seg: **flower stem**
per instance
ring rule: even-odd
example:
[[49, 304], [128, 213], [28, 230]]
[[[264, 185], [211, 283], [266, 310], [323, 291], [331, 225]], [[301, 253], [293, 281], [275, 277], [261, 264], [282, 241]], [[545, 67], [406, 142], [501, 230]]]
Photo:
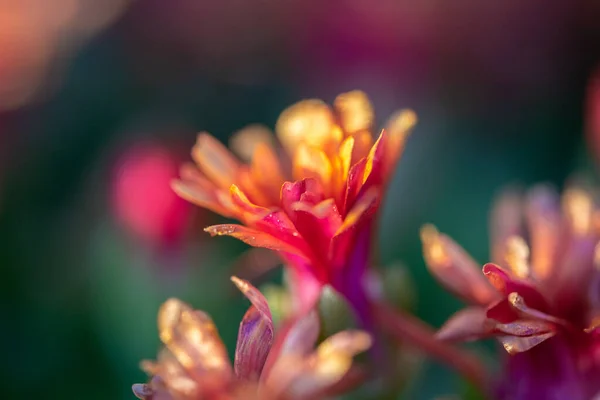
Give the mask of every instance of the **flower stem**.
[[395, 309], [384, 303], [375, 303], [372, 308], [376, 318], [383, 330], [395, 338], [411, 344], [419, 348], [432, 357], [452, 367], [456, 370], [484, 393], [487, 392], [487, 381], [485, 368], [477, 358], [453, 346], [443, 342], [435, 338], [434, 330], [424, 322], [409, 314], [403, 311]]

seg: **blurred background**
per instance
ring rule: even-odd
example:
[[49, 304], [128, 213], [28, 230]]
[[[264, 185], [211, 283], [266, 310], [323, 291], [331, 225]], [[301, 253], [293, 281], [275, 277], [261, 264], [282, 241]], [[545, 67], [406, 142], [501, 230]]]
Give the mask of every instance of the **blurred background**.
[[[600, 57], [600, 4], [596, 1], [505, 0], [501, 2], [428, 0], [419, 2], [384, 0], [374, 3], [362, 0], [301, 1], [249, 0], [52, 0], [0, 0], [0, 191], [1, 337], [0, 390], [3, 399], [132, 399], [131, 384], [147, 379], [137, 366], [141, 358], [155, 358], [159, 344], [155, 323], [159, 304], [173, 295], [211, 313], [230, 351], [234, 345], [239, 321], [248, 304], [227, 279], [245, 246], [228, 238], [209, 239], [201, 228], [221, 218], [180, 201], [168, 188], [180, 162], [187, 160], [197, 132], [205, 129], [224, 141], [247, 123], [263, 123], [272, 127], [282, 109], [303, 98], [318, 97], [330, 102], [340, 92], [361, 88], [371, 96], [380, 124], [397, 108], [409, 107], [418, 111], [420, 122], [400, 163], [384, 207], [381, 227], [380, 258], [383, 265], [402, 263], [412, 277], [413, 309], [419, 316], [437, 327], [461, 304], [436, 285], [423, 266], [418, 230], [423, 223], [431, 222], [456, 239], [482, 263], [488, 260], [488, 211], [494, 196], [503, 185], [549, 181], [559, 186], [574, 173], [595, 176], [593, 148], [599, 149], [600, 107], [586, 106], [587, 86]], [[445, 368], [428, 363], [403, 398], [420, 399], [460, 392], [463, 384]]]

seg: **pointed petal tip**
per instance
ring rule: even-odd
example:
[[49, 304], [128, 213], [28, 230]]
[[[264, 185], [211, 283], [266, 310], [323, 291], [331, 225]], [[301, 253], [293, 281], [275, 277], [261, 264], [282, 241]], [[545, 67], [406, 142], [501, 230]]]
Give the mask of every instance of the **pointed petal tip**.
[[250, 285], [248, 281], [241, 279], [236, 276], [231, 276], [230, 279], [236, 286], [240, 291], [245, 292], [249, 290]]
[[132, 386], [132, 390], [134, 394], [138, 399], [142, 399], [143, 400], [149, 398], [153, 395], [153, 390], [146, 384], [135, 384], [133, 385]]
[[412, 128], [417, 124], [418, 120], [417, 113], [410, 109], [404, 109], [397, 112], [391, 116], [389, 121], [387, 125], [387, 130], [392, 134], [399, 134], [408, 135], [412, 132]]

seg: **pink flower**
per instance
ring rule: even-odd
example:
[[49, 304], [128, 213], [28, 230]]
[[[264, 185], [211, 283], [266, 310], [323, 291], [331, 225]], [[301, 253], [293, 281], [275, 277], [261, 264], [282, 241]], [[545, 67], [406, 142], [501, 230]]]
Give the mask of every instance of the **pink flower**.
[[281, 114], [276, 126], [278, 145], [265, 129], [253, 127], [246, 129], [233, 138], [232, 145], [247, 162], [242, 162], [211, 136], [205, 133], [200, 134], [191, 154], [197, 165], [185, 165], [181, 171], [181, 179], [173, 183], [174, 190], [185, 199], [227, 217], [239, 220], [243, 224], [225, 224], [205, 228], [211, 235], [230, 235], [253, 246], [276, 250], [289, 267], [295, 287], [296, 303], [300, 308], [312, 308], [323, 285], [328, 284], [347, 297], [361, 319], [369, 318], [363, 279], [369, 265], [375, 216], [408, 134], [417, 119], [412, 111], [400, 112], [392, 118], [376, 140], [373, 134], [374, 113], [368, 97], [359, 90], [338, 95], [332, 108], [319, 100], [304, 100], [290, 107]]
[[190, 206], [169, 189], [169, 183], [177, 174], [177, 159], [169, 150], [156, 144], [137, 144], [124, 152], [122, 156], [118, 159], [112, 184], [112, 203], [114, 211], [119, 220], [135, 235], [153, 244], [167, 245], [177, 242], [182, 236], [190, 210]]
[[508, 373], [511, 380], [503, 389], [502, 396], [512, 399], [531, 398], [553, 398], [587, 399], [600, 390], [600, 272], [594, 265], [598, 266], [599, 213], [589, 192], [578, 188], [570, 188], [563, 194], [561, 214], [558, 195], [549, 188], [540, 186], [531, 190], [525, 198], [515, 192], [507, 192], [499, 199], [492, 216], [492, 262], [483, 266], [483, 275], [477, 272], [478, 264], [454, 241], [431, 226], [425, 226], [422, 231], [425, 260], [432, 274], [447, 288], [472, 305], [456, 314], [439, 330], [438, 338], [448, 340], [471, 340], [491, 336], [497, 337], [510, 355]]
[[313, 351], [319, 332], [318, 316], [312, 312], [284, 327], [276, 333], [268, 304], [264, 296], [248, 282], [232, 277], [233, 281], [252, 303], [241, 321], [233, 366], [229, 362], [226, 350], [211, 319], [206, 313], [193, 309], [179, 300], [171, 299], [164, 303], [159, 312], [158, 323], [160, 337], [165, 346], [156, 362], [144, 361], [141, 366], [152, 378], [148, 384], [135, 384], [132, 389], [138, 398], [147, 400], [246, 399], [267, 400], [320, 399], [343, 380], [351, 378], [348, 374], [352, 366], [353, 356], [367, 349], [371, 343], [370, 335], [360, 331], [344, 331], [327, 338]]

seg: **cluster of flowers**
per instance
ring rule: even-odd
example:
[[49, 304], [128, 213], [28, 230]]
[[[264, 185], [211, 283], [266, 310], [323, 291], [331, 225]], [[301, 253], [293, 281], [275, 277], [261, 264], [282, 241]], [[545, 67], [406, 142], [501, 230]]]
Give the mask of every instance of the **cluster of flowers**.
[[[398, 339], [455, 368], [490, 397], [500, 399], [592, 399], [600, 390], [600, 215], [590, 192], [578, 187], [569, 188], [561, 198], [551, 189], [540, 185], [526, 194], [507, 192], [499, 200], [492, 217], [492, 263], [485, 264], [481, 275], [477, 264], [458, 244], [429, 224], [421, 230], [426, 264], [440, 283], [471, 305], [450, 318], [438, 332], [404, 311], [393, 308], [372, 287], [373, 277], [377, 278], [372, 255], [378, 213], [385, 191], [417, 116], [411, 111], [401, 111], [391, 117], [378, 137], [373, 136], [374, 111], [365, 93], [355, 91], [338, 95], [332, 107], [318, 100], [304, 100], [283, 111], [276, 125], [276, 136], [252, 126], [231, 138], [235, 156], [212, 136], [201, 132], [191, 153], [196, 164], [184, 165], [173, 189], [184, 199], [242, 223], [210, 226], [205, 230], [214, 236], [230, 235], [252, 246], [270, 249], [280, 257], [288, 273], [291, 301], [287, 319], [276, 327], [266, 297], [247, 281], [231, 278], [252, 304], [241, 322], [233, 368], [210, 316], [177, 300], [167, 300], [158, 313], [159, 336], [165, 347], [155, 362], [143, 362], [142, 367], [151, 377], [150, 383], [134, 385], [135, 396], [145, 400], [240, 399], [319, 399], [345, 392], [381, 371], [383, 353], [377, 350], [386, 337]], [[317, 343], [320, 330], [316, 308], [324, 288], [331, 288], [346, 300], [360, 326], [360, 330], [343, 330]], [[477, 359], [452, 343], [496, 336], [508, 354], [504, 372], [491, 378]], [[354, 356], [370, 348], [369, 369], [353, 361]]]

